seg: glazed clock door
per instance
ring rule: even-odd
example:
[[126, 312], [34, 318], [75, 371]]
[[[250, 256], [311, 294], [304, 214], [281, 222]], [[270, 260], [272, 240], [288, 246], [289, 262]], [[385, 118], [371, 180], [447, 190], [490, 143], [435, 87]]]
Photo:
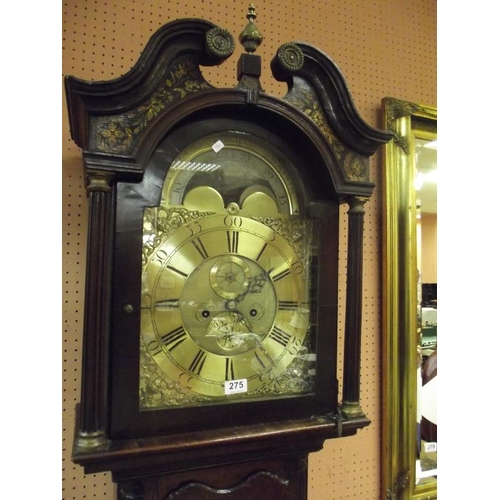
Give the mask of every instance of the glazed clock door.
[[[128, 318], [119, 305], [115, 319], [115, 365], [117, 369], [112, 391], [117, 435], [141, 430], [136, 424], [131, 428], [128, 422], [147, 422], [147, 429], [184, 430], [200, 424], [210, 427], [259, 421], [263, 416], [277, 418], [315, 413], [324, 403], [334, 405], [336, 400], [331, 388], [325, 392], [317, 382], [317, 263], [320, 234], [319, 223], [306, 214], [313, 197], [308, 179], [298, 173], [298, 162], [307, 160], [300, 148], [286, 143], [283, 138], [261, 126], [232, 119], [212, 119], [182, 125], [161, 142], [152, 157], [140, 186], [124, 183], [118, 189], [116, 259], [117, 264], [116, 295], [121, 303], [123, 294], [131, 296]], [[336, 385], [331, 373], [325, 380], [330, 388]], [[125, 255], [136, 255], [137, 259], [127, 259]], [[134, 344], [140, 357], [134, 355]]]

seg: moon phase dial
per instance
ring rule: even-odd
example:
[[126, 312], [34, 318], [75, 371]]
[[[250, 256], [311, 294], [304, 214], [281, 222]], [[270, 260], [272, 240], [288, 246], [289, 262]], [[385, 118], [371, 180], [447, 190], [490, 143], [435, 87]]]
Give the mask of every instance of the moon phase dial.
[[218, 210], [236, 204], [253, 216], [262, 215], [292, 214], [297, 213], [299, 202], [288, 171], [289, 159], [268, 140], [247, 133], [225, 131], [220, 133], [212, 133], [199, 138], [180, 151], [170, 166], [163, 188], [163, 198], [173, 205], [182, 205], [192, 210]]

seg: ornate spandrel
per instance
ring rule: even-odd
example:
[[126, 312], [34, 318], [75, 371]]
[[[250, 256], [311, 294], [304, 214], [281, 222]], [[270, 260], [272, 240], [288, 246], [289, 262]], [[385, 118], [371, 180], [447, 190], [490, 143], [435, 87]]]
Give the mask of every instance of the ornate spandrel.
[[174, 232], [186, 224], [204, 217], [214, 214], [216, 212], [202, 212], [190, 210], [183, 207], [163, 208], [165, 207], [148, 207], [144, 209], [143, 224], [143, 240], [142, 262], [146, 263], [149, 257], [160, 244]]
[[139, 397], [139, 408], [142, 410], [165, 407], [166, 406], [180, 406], [188, 404], [194, 404], [209, 401], [209, 398], [202, 395], [196, 395], [186, 392], [179, 383], [165, 378], [158, 365], [154, 360], [144, 343], [143, 337], [140, 335], [140, 374]]

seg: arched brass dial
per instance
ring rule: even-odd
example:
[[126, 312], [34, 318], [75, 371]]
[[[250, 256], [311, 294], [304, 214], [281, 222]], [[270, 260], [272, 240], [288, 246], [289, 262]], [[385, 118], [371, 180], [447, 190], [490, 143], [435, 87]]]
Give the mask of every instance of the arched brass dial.
[[[217, 401], [226, 396], [227, 381], [244, 380], [245, 392], [240, 397], [262, 396], [296, 361], [314, 354], [307, 350], [311, 319], [308, 237], [301, 198], [298, 194], [297, 183], [285, 153], [261, 137], [234, 131], [211, 133], [196, 140], [180, 151], [169, 167], [163, 185], [160, 206], [146, 209], [144, 213], [141, 333], [144, 346], [160, 373], [148, 374], [149, 378], [157, 377], [154, 385], [173, 384], [179, 389], [170, 399], [176, 405], [178, 392]], [[289, 386], [299, 387], [306, 368], [290, 374]], [[286, 395], [290, 389], [274, 387], [271, 391]]]

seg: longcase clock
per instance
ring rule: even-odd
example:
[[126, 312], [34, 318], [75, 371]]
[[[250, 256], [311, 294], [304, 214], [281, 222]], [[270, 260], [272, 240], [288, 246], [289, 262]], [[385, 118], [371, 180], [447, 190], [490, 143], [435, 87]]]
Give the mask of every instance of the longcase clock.
[[[289, 84], [285, 97], [268, 96], [260, 86], [261, 59], [255, 52], [263, 39], [256, 26], [254, 8], [250, 7], [247, 25], [239, 38], [245, 49], [237, 64], [237, 84], [232, 88], [214, 88], [203, 77], [199, 66], [219, 64], [232, 55], [236, 44], [229, 32], [207, 21], [194, 19], [170, 22], [152, 36], [138, 62], [125, 76], [108, 82], [86, 82], [70, 76], [65, 79], [72, 137], [82, 149], [89, 201], [89, 225], [81, 402], [78, 407], [73, 458], [88, 473], [111, 470], [120, 499], [256, 498], [283, 499], [307, 498], [307, 455], [322, 448], [324, 440], [352, 435], [370, 423], [359, 402], [363, 207], [374, 187], [368, 177], [368, 159], [391, 135], [368, 126], [357, 114], [341, 72], [325, 54], [304, 43], [284, 43], [271, 62], [274, 77]], [[339, 206], [349, 204], [346, 331], [344, 348], [337, 346]], [[344, 356], [343, 390], [339, 398], [337, 370], [339, 356]]]

